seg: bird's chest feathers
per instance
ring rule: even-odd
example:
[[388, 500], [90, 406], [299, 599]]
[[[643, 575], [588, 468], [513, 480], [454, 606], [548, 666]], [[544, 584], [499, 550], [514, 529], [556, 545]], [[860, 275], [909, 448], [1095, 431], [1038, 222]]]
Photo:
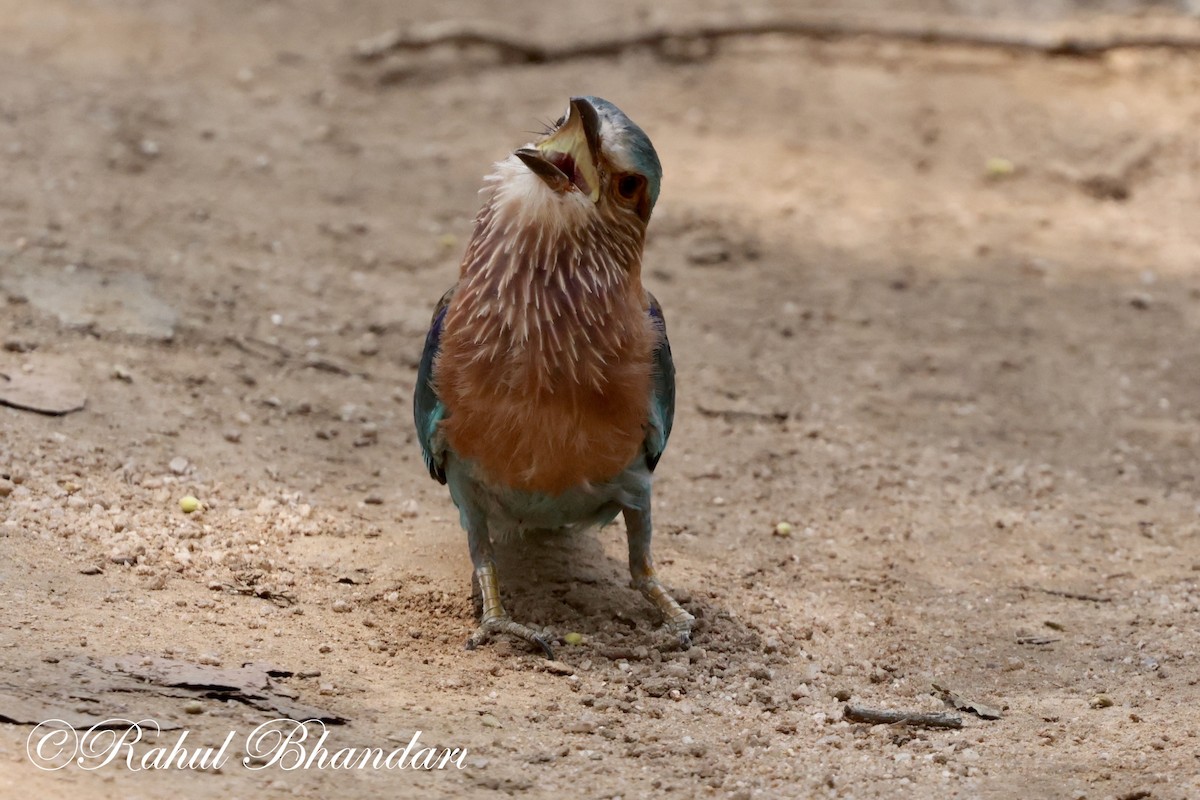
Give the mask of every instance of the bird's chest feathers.
[[514, 488], [556, 495], [570, 489], [615, 478], [637, 458], [643, 444], [651, 394], [651, 360], [655, 339], [638, 274], [615, 265], [583, 265], [566, 254], [561, 261], [535, 261], [520, 268], [465, 273], [447, 315], [445, 336], [435, 373], [438, 392], [448, 412], [441, 428], [450, 447], [461, 457], [477, 463], [487, 481]]

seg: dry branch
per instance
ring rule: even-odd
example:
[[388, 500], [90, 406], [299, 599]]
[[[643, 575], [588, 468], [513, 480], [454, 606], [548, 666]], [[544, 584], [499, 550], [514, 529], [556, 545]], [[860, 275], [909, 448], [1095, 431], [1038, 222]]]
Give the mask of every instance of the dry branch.
[[1114, 598], [1090, 594], [1046, 588], [1029, 585], [1023, 585], [1018, 588], [1026, 591], [1037, 592], [1048, 595], [1058, 597], [1089, 602], [1104, 603], [1112, 602]]
[[844, 718], [850, 721], [874, 724], [900, 724], [923, 727], [959, 729], [963, 724], [961, 716], [945, 713], [930, 713], [871, 709], [849, 705], [845, 705], [843, 710]]
[[717, 41], [736, 37], [783, 36], [820, 40], [835, 40], [862, 37], [940, 45], [953, 45], [1062, 56], [1095, 56], [1121, 48], [1165, 48], [1200, 51], [1200, 26], [1167, 32], [1155, 29], [1131, 30], [1124, 23], [1119, 30], [1089, 30], [1085, 27], [1045, 26], [947, 16], [814, 13], [781, 17], [718, 17], [655, 27], [606, 37], [544, 42], [485, 21], [443, 21], [398, 28], [358, 43], [354, 54], [361, 60], [375, 60], [392, 53], [424, 50], [441, 46], [490, 47], [508, 62], [541, 64], [615, 55], [634, 49], [651, 48], [668, 57], [687, 56], [681, 45], [696, 43], [705, 45], [699, 55], [710, 56]]
[[1055, 175], [1077, 185], [1088, 194], [1099, 199], [1125, 200], [1130, 195], [1132, 179], [1135, 173], [1147, 165], [1160, 147], [1161, 141], [1154, 139], [1136, 140], [1123, 151], [1109, 161], [1104, 169], [1089, 173], [1084, 172], [1065, 164], [1057, 163], [1049, 165], [1049, 171]]
[[279, 363], [285, 363], [289, 360], [301, 362], [304, 367], [348, 377], [355, 376], [366, 379], [370, 379], [369, 373], [356, 371], [334, 361], [311, 352], [301, 354], [279, 344], [265, 341], [253, 337], [228, 335], [224, 337], [224, 342], [249, 355], [266, 360], [275, 360]]
[[779, 423], [787, 421], [790, 415], [785, 411], [764, 411], [749, 409], [745, 410], [739, 409], [725, 409], [710, 407], [699, 403], [695, 408], [702, 416], [722, 419], [728, 422], [749, 421]]

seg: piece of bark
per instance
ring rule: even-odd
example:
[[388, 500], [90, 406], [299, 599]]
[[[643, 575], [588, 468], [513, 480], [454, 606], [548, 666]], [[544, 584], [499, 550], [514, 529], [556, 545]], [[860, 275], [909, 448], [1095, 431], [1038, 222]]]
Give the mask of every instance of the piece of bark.
[[845, 705], [843, 710], [844, 718], [850, 721], [874, 724], [899, 724], [922, 727], [957, 729], [963, 725], [961, 716], [944, 713], [934, 713], [873, 709]]

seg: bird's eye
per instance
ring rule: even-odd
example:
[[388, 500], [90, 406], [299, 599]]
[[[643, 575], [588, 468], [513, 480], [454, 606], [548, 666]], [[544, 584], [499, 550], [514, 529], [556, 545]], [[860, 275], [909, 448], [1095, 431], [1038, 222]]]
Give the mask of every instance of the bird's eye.
[[622, 198], [629, 200], [634, 199], [642, 188], [644, 180], [641, 176], [629, 174], [621, 177], [618, 182], [617, 187], [618, 192]]

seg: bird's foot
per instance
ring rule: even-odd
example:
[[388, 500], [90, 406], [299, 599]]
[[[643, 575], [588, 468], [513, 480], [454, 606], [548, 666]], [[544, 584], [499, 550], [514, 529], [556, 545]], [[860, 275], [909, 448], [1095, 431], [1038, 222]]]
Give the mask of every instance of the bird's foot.
[[554, 654], [547, 638], [542, 634], [525, 625], [514, 621], [506, 615], [502, 616], [493, 616], [482, 620], [479, 626], [468, 639], [466, 646], [467, 650], [472, 650], [491, 639], [495, 634], [506, 633], [516, 637], [538, 647], [548, 660], [553, 660]]
[[690, 648], [692, 631], [695, 621], [695, 617], [681, 607], [679, 603], [669, 594], [656, 577], [651, 576], [645, 579], [639, 584], [635, 583], [633, 588], [638, 589], [658, 610], [662, 614], [666, 627], [677, 635], [680, 648], [686, 650]]

